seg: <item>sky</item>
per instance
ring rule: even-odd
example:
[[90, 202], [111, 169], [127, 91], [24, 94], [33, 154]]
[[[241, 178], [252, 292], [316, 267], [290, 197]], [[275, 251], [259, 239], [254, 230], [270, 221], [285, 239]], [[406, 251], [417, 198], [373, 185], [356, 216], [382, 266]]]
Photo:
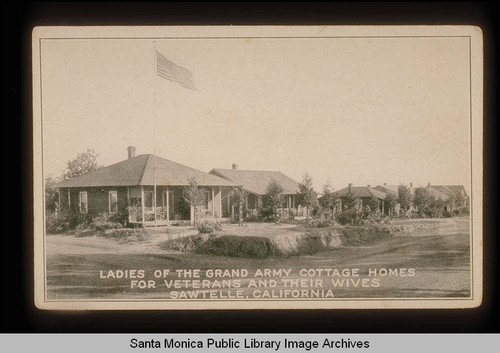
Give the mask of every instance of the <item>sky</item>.
[[[213, 39], [126, 39], [43, 40], [41, 50], [44, 174], [60, 175], [68, 160], [90, 147], [99, 153], [98, 164], [107, 165], [127, 159], [127, 146], [135, 145], [137, 154], [153, 153], [173, 161], [208, 172], [213, 168], [229, 168], [236, 162], [240, 169], [277, 170], [300, 182], [306, 172], [311, 175], [318, 192], [328, 180], [337, 190], [351, 183], [355, 185], [404, 184], [461, 184], [470, 192], [469, 89], [469, 55], [467, 38], [427, 38]], [[154, 47], [168, 59], [192, 71], [198, 90], [194, 91], [155, 75]]]

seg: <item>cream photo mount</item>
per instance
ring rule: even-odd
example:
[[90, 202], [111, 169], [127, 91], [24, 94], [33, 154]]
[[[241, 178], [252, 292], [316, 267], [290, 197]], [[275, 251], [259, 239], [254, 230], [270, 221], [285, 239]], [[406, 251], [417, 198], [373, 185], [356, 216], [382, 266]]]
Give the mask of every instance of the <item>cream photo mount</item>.
[[[483, 41], [481, 28], [472, 26], [167, 26], [135, 27], [96, 26], [92, 27], [35, 27], [32, 33], [34, 197], [34, 301], [37, 308], [51, 310], [331, 309], [470, 308], [481, 306], [483, 282]], [[281, 187], [279, 203], [269, 209], [280, 222], [263, 222], [261, 216], [273, 182]], [[94, 157], [91, 171], [71, 175], [71, 164], [82, 155]], [[308, 202], [305, 172], [313, 177], [314, 201]], [[328, 194], [338, 201], [326, 212], [312, 213], [313, 203], [325, 211]], [[351, 208], [364, 225], [349, 217], [349, 194], [357, 201]], [[368, 233], [381, 231], [381, 239], [367, 240]], [[409, 189], [412, 201], [405, 206], [403, 191]], [[122, 205], [127, 214], [117, 222]]]

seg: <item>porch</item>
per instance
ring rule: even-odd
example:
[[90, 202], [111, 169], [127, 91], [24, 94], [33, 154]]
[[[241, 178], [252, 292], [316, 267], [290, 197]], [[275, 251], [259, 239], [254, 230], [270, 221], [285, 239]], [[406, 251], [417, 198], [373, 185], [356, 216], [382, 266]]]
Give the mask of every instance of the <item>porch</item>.
[[[136, 186], [127, 188], [127, 200], [128, 222], [134, 225], [151, 226], [186, 225], [193, 223], [194, 217], [194, 207], [190, 206], [186, 198], [184, 186], [169, 186], [159, 185], [157, 186]], [[197, 210], [198, 219], [205, 219], [224, 220], [222, 217], [221, 190], [224, 187], [199, 187], [205, 194], [204, 202]]]

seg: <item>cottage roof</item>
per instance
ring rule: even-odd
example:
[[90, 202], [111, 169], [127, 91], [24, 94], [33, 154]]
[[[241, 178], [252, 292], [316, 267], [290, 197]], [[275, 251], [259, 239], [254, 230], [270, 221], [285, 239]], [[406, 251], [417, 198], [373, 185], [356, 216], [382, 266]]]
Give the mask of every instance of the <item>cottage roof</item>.
[[280, 184], [284, 190], [282, 194], [295, 194], [299, 192], [299, 185], [297, 182], [278, 171], [241, 170], [239, 169], [213, 169], [209, 172], [212, 174], [217, 175], [232, 181], [241, 186], [249, 192], [259, 195], [265, 195], [267, 187], [272, 180], [274, 180]]
[[[55, 185], [56, 188], [65, 187], [85, 187], [118, 186], [154, 185], [155, 173], [155, 156], [151, 154], [143, 154], [106, 167], [101, 168], [93, 172], [77, 177], [63, 181]], [[188, 185], [188, 178], [195, 177], [200, 186], [239, 186], [229, 180], [196, 169], [156, 156], [156, 185], [184, 186]]]
[[[351, 188], [353, 193], [358, 197], [375, 197], [379, 199], [385, 199], [387, 193], [381, 191], [371, 187], [365, 186], [356, 187], [358, 186], [352, 186]], [[348, 187], [341, 189], [334, 192], [335, 196], [342, 197], [349, 193], [349, 187]]]
[[375, 187], [375, 189], [376, 189], [387, 194], [391, 194], [393, 196], [397, 198], [398, 196], [398, 185], [380, 185]]
[[463, 185], [431, 185], [431, 187], [435, 188], [438, 190], [451, 196], [456, 196], [460, 194], [463, 194], [463, 196], [467, 196], [467, 194]]

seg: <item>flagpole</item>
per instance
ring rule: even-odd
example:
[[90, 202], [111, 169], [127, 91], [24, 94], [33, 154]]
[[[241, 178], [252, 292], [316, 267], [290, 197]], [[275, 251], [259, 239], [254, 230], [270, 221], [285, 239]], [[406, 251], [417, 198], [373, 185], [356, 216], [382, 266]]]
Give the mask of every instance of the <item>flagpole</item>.
[[154, 45], [153, 58], [153, 79], [154, 83], [153, 96], [153, 137], [154, 171], [154, 199], [153, 203], [154, 215], [154, 227], [156, 228], [157, 224], [156, 211], [157, 189], [156, 162], [156, 139], [155, 135], [156, 128], [155, 130], [156, 124], [156, 65], [157, 67], [156, 58], [156, 41], [153, 41]]

